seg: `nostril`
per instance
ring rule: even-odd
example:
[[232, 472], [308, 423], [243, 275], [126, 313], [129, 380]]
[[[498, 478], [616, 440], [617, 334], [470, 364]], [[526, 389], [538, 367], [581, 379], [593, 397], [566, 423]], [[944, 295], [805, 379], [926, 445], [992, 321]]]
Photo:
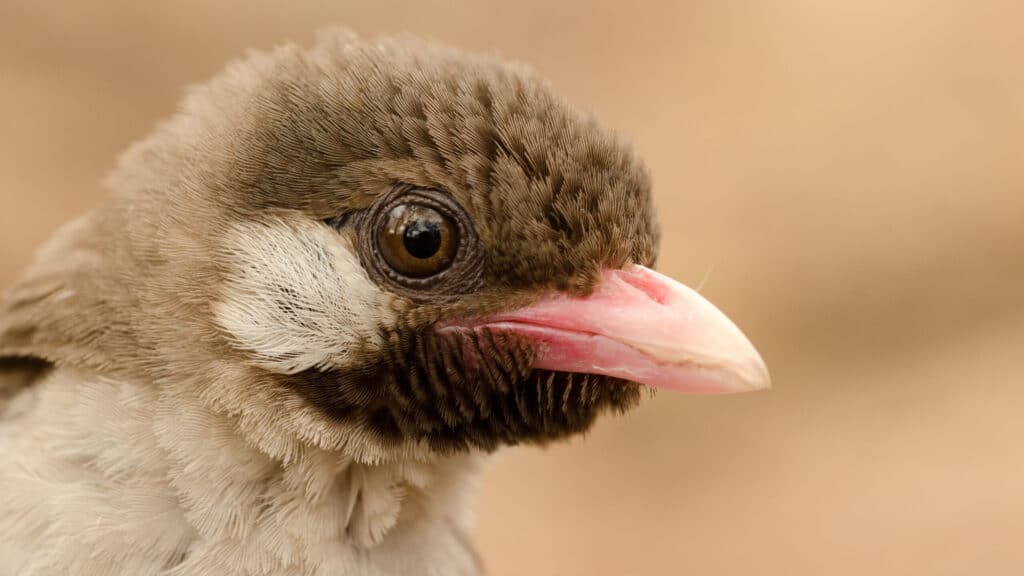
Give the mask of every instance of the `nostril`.
[[670, 293], [670, 286], [663, 282], [649, 269], [645, 267], [637, 265], [633, 265], [621, 270], [616, 270], [612, 272], [617, 277], [642, 293], [652, 300], [660, 304], [666, 304]]

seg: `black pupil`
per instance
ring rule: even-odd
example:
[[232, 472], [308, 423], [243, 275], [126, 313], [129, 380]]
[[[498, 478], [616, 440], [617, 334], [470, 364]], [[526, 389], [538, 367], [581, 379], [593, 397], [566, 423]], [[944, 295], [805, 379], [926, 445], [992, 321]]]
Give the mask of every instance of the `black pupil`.
[[409, 224], [404, 231], [403, 244], [410, 255], [420, 259], [426, 259], [435, 255], [441, 247], [442, 234], [437, 222], [424, 220], [416, 220]]

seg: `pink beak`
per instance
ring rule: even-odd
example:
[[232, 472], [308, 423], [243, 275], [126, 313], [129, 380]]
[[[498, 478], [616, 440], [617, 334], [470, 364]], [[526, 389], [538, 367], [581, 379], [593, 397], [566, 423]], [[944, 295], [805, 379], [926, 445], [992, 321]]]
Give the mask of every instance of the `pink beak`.
[[643, 266], [634, 265], [622, 270], [605, 270], [598, 286], [590, 296], [580, 298], [558, 293], [547, 296], [532, 306], [489, 317], [471, 326], [510, 332], [534, 341], [538, 345], [534, 368], [569, 372], [599, 374], [621, 378], [655, 387], [693, 393], [728, 393], [758, 390], [770, 387], [770, 378], [765, 364], [749, 340], [723, 313], [696, 292], [670, 278]]

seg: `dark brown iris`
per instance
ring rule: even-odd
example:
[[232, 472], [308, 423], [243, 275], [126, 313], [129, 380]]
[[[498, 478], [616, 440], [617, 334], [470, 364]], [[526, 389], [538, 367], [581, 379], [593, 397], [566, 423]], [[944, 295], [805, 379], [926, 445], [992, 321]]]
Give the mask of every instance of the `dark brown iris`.
[[446, 270], [452, 263], [458, 250], [459, 240], [458, 229], [449, 219], [433, 208], [415, 204], [397, 204], [389, 210], [378, 238], [380, 253], [391, 267], [398, 273], [411, 278], [425, 278]]
[[442, 190], [399, 184], [375, 201], [369, 209], [354, 218], [353, 223], [357, 230], [360, 259], [372, 279], [386, 289], [415, 301], [436, 303], [456, 300], [481, 288], [485, 251], [467, 213], [453, 197]]

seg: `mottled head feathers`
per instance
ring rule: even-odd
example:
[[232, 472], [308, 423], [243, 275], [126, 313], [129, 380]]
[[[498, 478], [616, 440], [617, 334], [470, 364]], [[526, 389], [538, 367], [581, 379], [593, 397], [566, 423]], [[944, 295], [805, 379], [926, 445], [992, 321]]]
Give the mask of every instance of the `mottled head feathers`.
[[[76, 368], [155, 382], [163, 395], [196, 401], [238, 419], [238, 428], [259, 448], [285, 459], [304, 444], [346, 450], [367, 461], [555, 439], [585, 429], [601, 410], [629, 408], [640, 394], [634, 384], [603, 378], [531, 370], [531, 347], [497, 334], [444, 338], [431, 329], [436, 323], [499, 311], [550, 290], [587, 293], [603, 268], [654, 261], [657, 233], [646, 170], [627, 143], [563, 101], [528, 69], [410, 39], [365, 42], [346, 32], [332, 30], [308, 50], [290, 45], [237, 62], [208, 84], [191, 90], [179, 113], [125, 153], [109, 182], [112, 194], [98, 209], [61, 231], [0, 306], [0, 356], [39, 359]], [[458, 212], [463, 238], [473, 238], [458, 264], [472, 268], [464, 275], [419, 291], [381, 276], [369, 244], [381, 202], [415, 189], [441, 195], [442, 210]]]

